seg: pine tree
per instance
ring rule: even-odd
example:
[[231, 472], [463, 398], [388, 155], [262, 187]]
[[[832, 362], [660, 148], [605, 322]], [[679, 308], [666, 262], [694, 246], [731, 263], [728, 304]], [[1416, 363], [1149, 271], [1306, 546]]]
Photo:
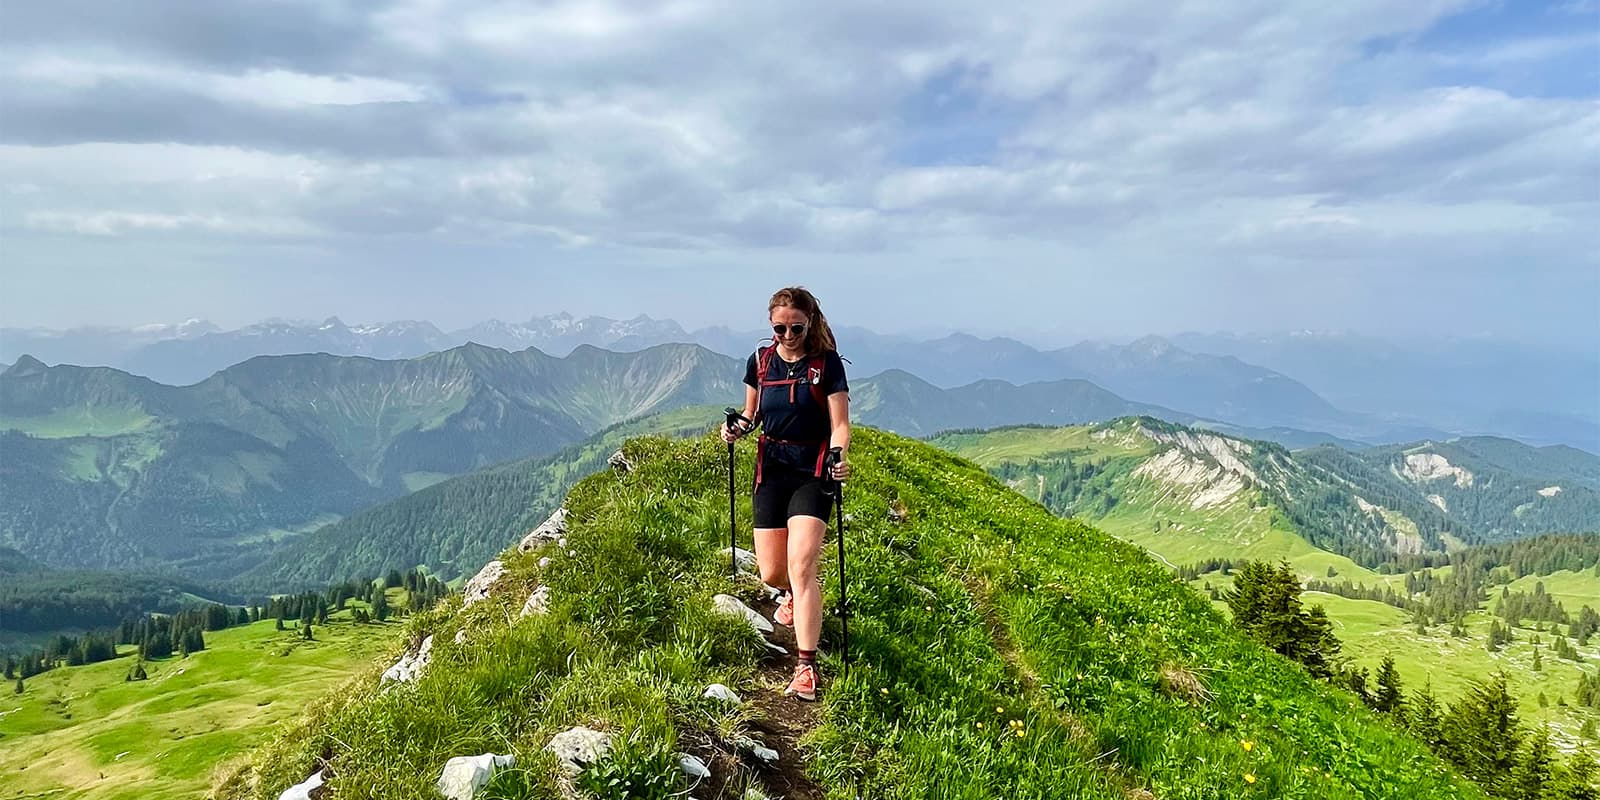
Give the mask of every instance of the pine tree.
[[1536, 645], [1534, 648], [1531, 668], [1534, 672], [1538, 672], [1542, 671], [1542, 662], [1540, 654], [1540, 648]]
[[385, 593], [380, 589], [374, 593], [372, 604], [372, 617], [381, 622], [386, 620], [389, 615], [390, 611]]
[[1518, 762], [1510, 778], [1511, 797], [1540, 798], [1544, 796], [1546, 789], [1552, 779], [1552, 756], [1547, 730], [1542, 730], [1530, 739], [1529, 746]]
[[303, 639], [310, 641], [313, 640], [313, 634], [312, 625], [308, 623], [303, 627], [302, 631]]
[[1586, 748], [1580, 745], [1579, 749], [1567, 758], [1564, 764], [1558, 765], [1547, 788], [1545, 797], [1554, 800], [1600, 800], [1600, 792], [1595, 789], [1596, 779], [1600, 778], [1595, 763]]
[[1517, 761], [1517, 754], [1523, 735], [1516, 709], [1516, 702], [1509, 693], [1505, 673], [1498, 673], [1487, 682], [1476, 685], [1448, 709], [1441, 723], [1446, 757], [1458, 765], [1466, 775], [1496, 793], [1502, 794]]
[[284, 630], [283, 619], [282, 617], [278, 617], [275, 621], [275, 630], [280, 632]]
[[1414, 694], [1406, 717], [1408, 729], [1420, 740], [1435, 750], [1440, 749], [1443, 743], [1441, 732], [1441, 722], [1439, 706], [1431, 690], [1431, 682], [1424, 686], [1422, 690]]
[[1392, 658], [1385, 655], [1377, 675], [1377, 685], [1373, 700], [1373, 706], [1376, 710], [1387, 713], [1396, 713], [1402, 711], [1403, 697], [1401, 691], [1401, 681]]
[[19, 677], [16, 680], [14, 693], [19, 695], [24, 693], [24, 683], [23, 679]]

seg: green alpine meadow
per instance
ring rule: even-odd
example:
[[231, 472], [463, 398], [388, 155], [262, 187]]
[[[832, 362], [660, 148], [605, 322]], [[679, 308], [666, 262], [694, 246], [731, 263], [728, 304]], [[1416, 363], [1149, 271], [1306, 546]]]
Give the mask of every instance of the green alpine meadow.
[[[406, 654], [427, 644], [432, 658], [413, 680], [380, 682], [378, 672], [401, 651], [393, 647], [341, 690], [322, 697], [267, 745], [239, 753], [212, 788], [223, 798], [272, 798], [315, 774], [326, 780], [326, 797], [428, 797], [449, 758], [486, 753], [515, 756], [485, 787], [488, 797], [560, 797], [574, 789], [597, 797], [993, 798], [1479, 798], [1483, 790], [1361, 702], [1241, 633], [1209, 601], [1139, 549], [1079, 522], [1060, 519], [965, 460], [903, 437], [858, 428], [853, 451], [857, 470], [845, 489], [850, 663], [842, 661], [844, 628], [836, 614], [825, 620], [822, 701], [805, 707], [775, 696], [785, 678], [760, 635], [741, 618], [714, 612], [713, 597], [727, 592], [757, 607], [767, 599], [753, 576], [729, 577], [726, 450], [714, 437], [632, 439], [621, 449], [628, 465], [580, 481], [566, 498], [565, 541], [507, 550], [484, 598], [467, 606], [458, 595], [406, 620]], [[570, 774], [549, 747], [554, 737], [579, 725], [607, 736], [611, 755]], [[829, 604], [840, 596], [831, 542], [823, 568]], [[738, 706], [705, 695], [716, 683], [744, 699]], [[709, 777], [686, 777], [684, 755], [706, 764]], [[748, 530], [748, 498], [738, 499], [738, 529]], [[740, 474], [750, 475], [749, 448], [740, 448]]]

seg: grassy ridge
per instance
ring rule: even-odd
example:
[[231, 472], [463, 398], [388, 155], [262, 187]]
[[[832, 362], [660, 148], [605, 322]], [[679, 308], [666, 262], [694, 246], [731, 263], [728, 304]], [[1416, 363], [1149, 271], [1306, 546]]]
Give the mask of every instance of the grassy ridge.
[[[1063, 457], [1114, 465], [1106, 471], [1118, 500], [1110, 510], [1094, 515], [1091, 522], [1098, 528], [1140, 546], [1172, 565], [1192, 565], [1208, 559], [1287, 561], [1303, 577], [1325, 579], [1330, 566], [1341, 580], [1404, 591], [1404, 574], [1380, 574], [1311, 544], [1280, 516], [1261, 505], [1258, 493], [1245, 489], [1223, 503], [1193, 509], [1187, 497], [1156, 481], [1130, 475], [1136, 465], [1159, 451], [1150, 438], [1129, 434], [1125, 421], [1106, 426], [1055, 428], [1022, 427], [941, 435], [935, 442], [988, 468]], [[1508, 673], [1524, 721], [1533, 725], [1548, 724], [1558, 744], [1570, 751], [1579, 740], [1579, 728], [1594, 712], [1558, 705], [1557, 698], [1571, 695], [1581, 672], [1593, 674], [1600, 650], [1584, 647], [1589, 663], [1583, 666], [1554, 658], [1549, 635], [1543, 635], [1542, 670], [1532, 670], [1533, 631], [1519, 628], [1515, 642], [1501, 653], [1489, 654], [1483, 646], [1491, 609], [1500, 591], [1495, 587], [1480, 612], [1467, 616], [1468, 639], [1450, 638], [1447, 625], [1420, 636], [1408, 614], [1383, 603], [1308, 592], [1306, 602], [1324, 605], [1352, 663], [1375, 671], [1385, 656], [1393, 657], [1408, 690], [1430, 683], [1441, 700], [1456, 700], [1472, 683], [1500, 670]], [[1549, 576], [1529, 576], [1512, 581], [1511, 590], [1530, 593], [1539, 582], [1572, 613], [1600, 597], [1600, 579], [1591, 573], [1565, 571]], [[1231, 587], [1231, 578], [1214, 572], [1192, 582], [1195, 587]], [[1025, 479], [1012, 485], [1026, 495], [1032, 488]], [[1432, 570], [1441, 579], [1453, 568], [1446, 566]], [[1546, 695], [1547, 706], [1538, 704], [1539, 693]]]
[[[1315, 683], [1298, 667], [1242, 638], [1208, 603], [1130, 545], [1029, 503], [974, 466], [925, 445], [869, 430], [857, 430], [849, 496], [853, 656], [848, 679], [825, 679], [821, 724], [799, 743], [776, 738], [758, 710], [730, 712], [699, 699], [705, 683], [724, 681], [749, 699], [777, 689], [761, 681], [760, 646], [746, 629], [708, 612], [710, 594], [731, 589], [717, 550], [726, 536], [725, 449], [709, 436], [681, 443], [645, 438], [627, 444], [634, 471], [593, 475], [571, 491], [569, 549], [506, 557], [509, 572], [490, 599], [461, 612], [455, 599], [411, 621], [410, 636], [434, 635], [433, 664], [415, 685], [383, 692], [366, 689], [328, 697], [242, 771], [219, 782], [222, 796], [270, 798], [322, 765], [331, 769], [333, 797], [423, 796], [448, 757], [487, 751], [517, 753], [519, 767], [496, 780], [493, 796], [556, 797], [553, 759], [541, 749], [553, 733], [576, 723], [605, 728], [633, 743], [618, 758], [617, 775], [684, 789], [673, 754], [692, 751], [715, 766], [720, 793], [699, 787], [700, 796], [733, 796], [773, 777], [734, 758], [727, 743], [745, 734], [768, 738], [786, 760], [802, 759], [817, 790], [829, 797], [1118, 798], [1144, 788], [1163, 798], [1260, 797], [1265, 798], [1482, 797], [1418, 744], [1376, 720], [1351, 696]], [[518, 620], [521, 602], [539, 582], [553, 590], [549, 615]], [[830, 546], [823, 570], [830, 599], [838, 590]], [[839, 632], [831, 618], [824, 631], [824, 652], [836, 652]], [[891, 502], [910, 509], [906, 523], [885, 521]], [[749, 530], [748, 498], [740, 500], [741, 528]], [[837, 677], [839, 663], [827, 654], [823, 674]], [[1184, 675], [1209, 687], [1196, 693]]]
[[114, 798], [192, 798], [202, 794], [219, 764], [267, 742], [276, 728], [302, 714], [305, 703], [374, 664], [374, 654], [385, 651], [400, 630], [399, 624], [355, 624], [345, 611], [332, 614], [330, 624], [314, 626], [315, 641], [303, 641], [296, 630], [276, 631], [272, 620], [206, 633], [207, 649], [189, 656], [146, 662], [148, 681], [123, 681], [135, 658], [134, 648], [123, 646], [120, 658], [92, 665], [56, 669], [27, 679], [23, 695], [15, 695], [8, 683], [0, 704], [0, 799], [42, 796], [110, 800]]

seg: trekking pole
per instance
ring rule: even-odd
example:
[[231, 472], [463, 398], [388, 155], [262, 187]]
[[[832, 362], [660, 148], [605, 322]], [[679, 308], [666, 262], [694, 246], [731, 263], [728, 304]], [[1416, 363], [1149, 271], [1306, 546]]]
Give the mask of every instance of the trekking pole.
[[841, 648], [841, 658], [842, 662], [841, 677], [848, 677], [849, 653], [849, 640], [848, 619], [850, 615], [847, 596], [845, 534], [842, 489], [842, 482], [831, 479], [832, 467], [842, 461], [842, 449], [836, 447], [829, 450], [825, 462], [826, 474], [830, 476], [827, 480], [835, 501], [837, 517], [839, 566], [840, 574], [840, 597], [836, 612], [842, 623], [843, 641]]
[[[730, 517], [730, 579], [738, 579], [737, 561], [737, 553], [735, 481], [736, 461], [734, 442], [728, 442], [728, 470]], [[743, 427], [742, 423], [749, 423], [748, 419], [732, 407], [725, 407], [726, 423], [729, 430], [735, 430], [737, 426]]]

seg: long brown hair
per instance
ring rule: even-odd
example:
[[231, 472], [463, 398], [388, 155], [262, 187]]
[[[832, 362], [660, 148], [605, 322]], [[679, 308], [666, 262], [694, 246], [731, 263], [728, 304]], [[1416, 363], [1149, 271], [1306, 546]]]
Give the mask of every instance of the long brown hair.
[[837, 350], [837, 342], [817, 300], [811, 292], [803, 287], [794, 286], [781, 289], [774, 294], [769, 301], [769, 319], [772, 310], [780, 306], [792, 308], [806, 315], [809, 321], [804, 342], [804, 349], [807, 354], [818, 354]]

